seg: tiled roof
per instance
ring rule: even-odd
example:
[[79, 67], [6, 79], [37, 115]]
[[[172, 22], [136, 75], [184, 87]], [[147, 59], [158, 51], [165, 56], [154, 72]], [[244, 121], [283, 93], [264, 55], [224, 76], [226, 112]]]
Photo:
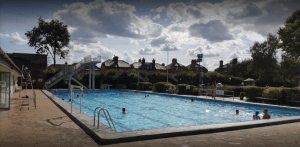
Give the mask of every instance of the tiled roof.
[[167, 66], [168, 68], [169, 69], [170, 69], [177, 66], [182, 66], [186, 67], [182, 64], [178, 63], [172, 63]]
[[204, 66], [197, 64], [190, 64], [187, 66], [185, 67], [188, 68], [190, 70], [195, 67], [199, 67], [206, 68]]
[[103, 65], [105, 65], [107, 67], [130, 67], [129, 63], [126, 62], [122, 60], [118, 60], [118, 65], [116, 64], [115, 63], [112, 59], [110, 59], [106, 60], [104, 63], [103, 61]]
[[[147, 66], [152, 66], [152, 62], [145, 62], [145, 66], [142, 66], [142, 62], [134, 62], [136, 63], [132, 63], [131, 66], [136, 69], [147, 69]], [[162, 64], [156, 63], [155, 64], [155, 68], [158, 70], [166, 70], [166, 67], [161, 65]]]

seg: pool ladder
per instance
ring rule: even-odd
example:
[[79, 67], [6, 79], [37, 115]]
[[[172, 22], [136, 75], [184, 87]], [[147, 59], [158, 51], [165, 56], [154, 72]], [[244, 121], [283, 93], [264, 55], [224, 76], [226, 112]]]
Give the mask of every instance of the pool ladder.
[[[116, 130], [115, 125], [114, 124], [109, 113], [107, 109], [100, 107], [97, 107], [94, 111], [94, 127], [95, 125], [95, 119], [96, 115], [95, 117], [96, 113], [96, 110], [99, 108], [101, 109], [98, 111], [98, 124], [97, 128], [99, 128], [99, 124], [100, 120], [99, 122], [100, 117], [100, 113], [102, 110], [108, 123], [110, 128], [113, 129], [114, 127], [115, 132]], [[113, 125], [113, 128], [112, 127]]]
[[55, 93], [56, 91], [56, 93], [59, 97], [59, 93], [57, 89], [55, 89], [54, 91], [53, 89], [52, 97], [53, 97]]

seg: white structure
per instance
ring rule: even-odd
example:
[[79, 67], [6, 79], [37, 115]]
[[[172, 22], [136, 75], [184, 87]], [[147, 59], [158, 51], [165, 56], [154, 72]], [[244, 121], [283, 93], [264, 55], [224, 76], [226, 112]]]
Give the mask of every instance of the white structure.
[[[101, 57], [91, 58], [91, 56], [86, 56], [88, 57], [84, 57], [84, 59], [78, 63], [70, 67], [66, 66], [63, 70], [55, 75], [51, 78], [45, 82], [45, 86], [44, 87], [45, 89], [49, 89], [50, 88], [63, 79], [67, 79], [68, 81], [68, 87], [70, 90], [71, 86], [71, 80], [72, 80], [81, 86], [86, 89], [95, 89], [95, 68], [96, 64], [101, 63]], [[88, 88], [72, 77], [75, 74], [86, 67], [88, 66], [89, 68], [89, 86]]]

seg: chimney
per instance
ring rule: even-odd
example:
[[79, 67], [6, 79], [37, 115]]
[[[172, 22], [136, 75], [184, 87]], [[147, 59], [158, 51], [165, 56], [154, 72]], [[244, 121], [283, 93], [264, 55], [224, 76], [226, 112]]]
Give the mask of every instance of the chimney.
[[155, 69], [155, 61], [153, 57], [152, 64], [152, 69]]
[[145, 65], [145, 59], [143, 57], [142, 61], [142, 65]]
[[141, 58], [137, 61], [140, 62], [141, 62]]
[[177, 59], [175, 58], [172, 59], [172, 64], [176, 64], [177, 63]]
[[162, 62], [162, 66], [165, 66], [164, 62], [163, 64]]
[[196, 63], [196, 59], [192, 59], [191, 61], [191, 65], [195, 65]]
[[232, 62], [232, 64], [237, 64], [237, 58], [234, 58]]
[[118, 65], [118, 56], [114, 56], [113, 59], [115, 64]]
[[218, 61], [220, 62], [219, 68], [222, 69], [223, 69], [223, 60]]

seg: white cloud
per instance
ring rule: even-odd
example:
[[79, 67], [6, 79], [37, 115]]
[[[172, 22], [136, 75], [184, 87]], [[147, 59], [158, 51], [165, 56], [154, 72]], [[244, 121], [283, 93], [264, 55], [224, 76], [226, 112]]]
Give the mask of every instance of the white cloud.
[[238, 53], [233, 53], [228, 57], [231, 58], [238, 58], [240, 57], [236, 54]]
[[220, 56], [219, 52], [217, 50], [209, 48], [210, 49], [207, 49], [208, 45], [204, 50], [201, 46], [187, 50], [186, 56], [190, 56], [195, 57], [198, 55], [196, 54], [200, 54], [202, 53], [204, 58], [209, 57], [215, 57]]
[[182, 49], [182, 48], [178, 46], [180, 45], [173, 44], [165, 44], [161, 49], [161, 51], [177, 51]]
[[151, 46], [146, 46], [146, 47], [139, 50], [138, 54], [141, 55], [156, 55], [161, 53], [161, 52], [154, 48], [149, 47]]
[[160, 18], [160, 14], [158, 14], [152, 18], [153, 20], [158, 19]]
[[4, 34], [0, 33], [0, 37], [10, 37], [10, 35], [8, 34]]
[[[124, 53], [123, 51], [123, 56], [121, 56], [125, 61], [129, 63], [129, 64], [134, 62], [137, 61], [137, 58], [135, 58], [130, 54], [126, 51]], [[119, 57], [119, 59], [120, 59], [120, 58]]]
[[262, 42], [266, 40], [266, 37], [265, 37], [258, 33], [253, 31], [243, 31], [237, 35], [240, 37], [245, 37], [250, 40], [254, 42], [255, 41]]
[[18, 33], [19, 32], [15, 32], [11, 34], [10, 41], [11, 42], [15, 44], [22, 45], [27, 44], [28, 40], [22, 39]]
[[134, 39], [130, 38], [128, 39], [130, 39], [130, 43], [137, 45], [139, 45], [138, 41]]
[[166, 9], [166, 7], [165, 6], [161, 6], [155, 9], [155, 11], [159, 13], [165, 11]]

